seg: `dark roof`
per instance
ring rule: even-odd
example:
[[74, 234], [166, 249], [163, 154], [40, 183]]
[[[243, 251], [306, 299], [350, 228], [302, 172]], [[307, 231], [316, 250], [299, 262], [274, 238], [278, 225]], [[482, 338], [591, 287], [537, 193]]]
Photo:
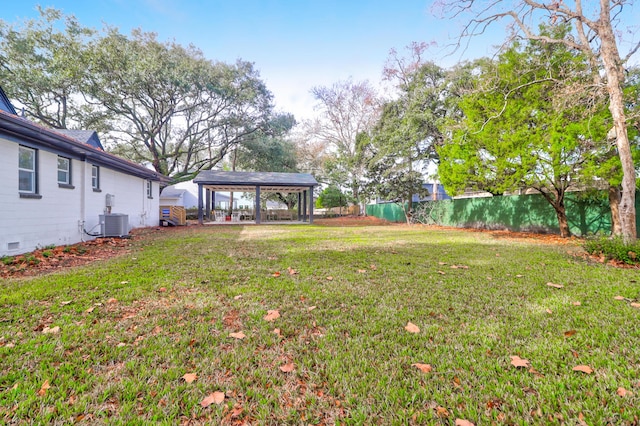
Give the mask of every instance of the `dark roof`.
[[15, 109], [6, 95], [1, 86], [0, 89], [0, 109], [11, 114], [16, 115], [17, 115], [16, 111]]
[[256, 186], [260, 186], [261, 191], [270, 192], [300, 192], [318, 185], [317, 181], [311, 174], [303, 173], [259, 172], [219, 171], [214, 171], [210, 170], [200, 172], [193, 182], [205, 186], [209, 189], [216, 191], [245, 191], [249, 189], [253, 190]]
[[56, 129], [55, 132], [61, 133], [74, 139], [78, 141], [92, 146], [99, 149], [104, 150], [104, 149], [96, 132], [92, 130], [82, 130], [60, 129]]
[[169, 182], [168, 178], [150, 169], [108, 153], [92, 146], [78, 141], [73, 138], [49, 129], [25, 119], [0, 110], [0, 134], [11, 136], [17, 141], [37, 148], [41, 147], [56, 152], [85, 160], [99, 166], [104, 166], [131, 175], [146, 179], [163, 182]]

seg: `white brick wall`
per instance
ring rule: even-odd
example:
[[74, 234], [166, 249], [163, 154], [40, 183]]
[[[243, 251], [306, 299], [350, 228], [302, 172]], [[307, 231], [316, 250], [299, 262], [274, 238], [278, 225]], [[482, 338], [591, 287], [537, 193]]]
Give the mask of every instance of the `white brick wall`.
[[99, 215], [104, 213], [106, 193], [115, 195], [115, 205], [112, 209], [112, 213], [121, 213], [129, 215], [129, 228], [149, 226], [157, 226], [159, 221], [159, 182], [153, 182], [153, 200], [146, 197], [146, 180], [109, 169], [105, 167], [100, 167], [100, 192], [94, 192], [91, 185], [91, 164], [73, 159], [71, 163], [73, 189], [59, 187], [57, 180], [57, 154], [38, 149], [38, 193], [41, 199], [20, 198], [18, 188], [18, 153], [19, 143], [0, 137], [0, 256], [17, 254], [32, 251], [41, 246], [73, 244], [91, 238], [82, 232], [80, 225], [84, 222], [84, 229], [100, 233]]

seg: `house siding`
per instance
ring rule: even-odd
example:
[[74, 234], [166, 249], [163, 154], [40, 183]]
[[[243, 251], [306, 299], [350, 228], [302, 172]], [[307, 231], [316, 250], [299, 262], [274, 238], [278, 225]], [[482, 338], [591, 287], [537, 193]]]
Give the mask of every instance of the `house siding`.
[[117, 171], [100, 165], [100, 192], [94, 192], [91, 186], [91, 163], [75, 158], [71, 160], [72, 179], [71, 184], [74, 188], [59, 187], [57, 179], [57, 153], [34, 146], [38, 150], [37, 163], [37, 192], [40, 198], [21, 198], [18, 189], [18, 158], [19, 140], [10, 139], [0, 135], [0, 176], [2, 183], [0, 187], [0, 256], [13, 255], [32, 251], [43, 246], [72, 244], [92, 238], [83, 232], [83, 228], [96, 234], [100, 232], [99, 215], [104, 214], [106, 206], [106, 194], [115, 194], [115, 204], [111, 212], [127, 214], [129, 218], [129, 228], [135, 228], [159, 224], [159, 182], [153, 181], [153, 198], [147, 198], [145, 179]]

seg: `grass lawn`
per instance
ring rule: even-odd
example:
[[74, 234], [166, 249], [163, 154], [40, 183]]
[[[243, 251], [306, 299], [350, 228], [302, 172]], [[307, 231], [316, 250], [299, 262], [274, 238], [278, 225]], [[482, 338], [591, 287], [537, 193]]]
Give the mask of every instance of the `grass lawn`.
[[478, 425], [497, 424], [637, 424], [640, 404], [640, 309], [633, 306], [640, 296], [639, 271], [592, 264], [566, 253], [579, 247], [542, 244], [494, 237], [490, 234], [400, 226], [335, 227], [303, 226], [196, 227], [150, 234], [134, 242], [132, 252], [111, 260], [40, 277], [6, 280], [0, 286], [0, 423], [15, 424], [331, 424], [464, 424], [463, 419]]

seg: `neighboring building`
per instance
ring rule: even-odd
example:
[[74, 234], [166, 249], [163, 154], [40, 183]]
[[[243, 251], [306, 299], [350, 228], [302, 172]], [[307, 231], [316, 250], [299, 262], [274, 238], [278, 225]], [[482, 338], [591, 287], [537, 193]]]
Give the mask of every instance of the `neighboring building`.
[[100, 215], [116, 213], [127, 215], [126, 232], [133, 228], [159, 225], [159, 186], [168, 179], [152, 170], [104, 152], [95, 132], [51, 130], [16, 115], [15, 110], [0, 87], [0, 178], [4, 184], [0, 187], [0, 256], [13, 255], [32, 251], [43, 246], [73, 244], [97, 235], [101, 232]]
[[[447, 194], [445, 190], [443, 185], [439, 183], [424, 183], [422, 187], [428, 189], [429, 195], [425, 197], [419, 197], [419, 195], [415, 194], [412, 197], [412, 202], [419, 202], [441, 200], [445, 200], [453, 198]], [[389, 203], [389, 201], [378, 198], [376, 200], [376, 204], [382, 204]]]

